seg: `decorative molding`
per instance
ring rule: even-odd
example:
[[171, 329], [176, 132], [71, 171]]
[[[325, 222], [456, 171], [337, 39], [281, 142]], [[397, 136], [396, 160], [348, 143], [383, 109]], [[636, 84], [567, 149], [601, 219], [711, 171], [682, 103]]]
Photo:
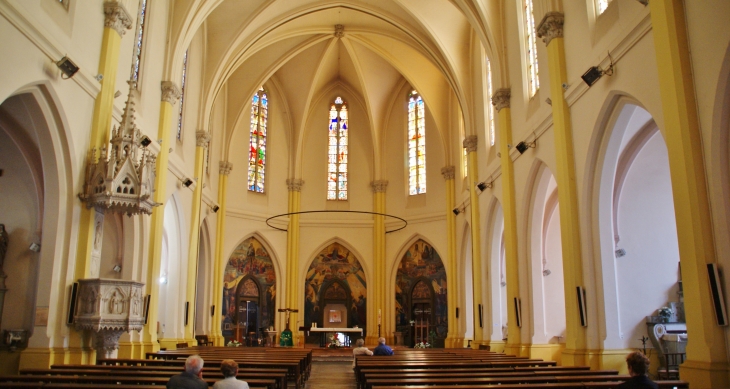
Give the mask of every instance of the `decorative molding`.
[[289, 191], [292, 191], [301, 192], [301, 189], [304, 184], [304, 180], [300, 179], [287, 179], [286, 182]]
[[477, 150], [478, 139], [477, 135], [470, 135], [465, 137], [463, 141], [463, 147], [466, 148], [467, 152], [476, 152]]
[[196, 145], [197, 147], [201, 147], [205, 149], [207, 149], [211, 139], [211, 136], [207, 131], [203, 130], [199, 130], [197, 131], [196, 132]]
[[371, 188], [374, 194], [375, 193], [382, 193], [386, 192], [387, 187], [388, 183], [388, 180], [376, 180], [371, 182]]
[[229, 175], [232, 169], [233, 165], [231, 162], [225, 161], [220, 161], [219, 164], [219, 171], [220, 175], [225, 175], [225, 176]]
[[445, 180], [454, 179], [455, 177], [455, 166], [451, 165], [453, 166], [446, 166], [441, 169], [441, 173]]
[[511, 89], [507, 88], [501, 88], [494, 93], [492, 97], [492, 103], [498, 113], [502, 108], [510, 108]]
[[161, 81], [161, 100], [170, 103], [171, 105], [175, 105], [181, 96], [181, 91], [175, 83], [171, 81]]
[[104, 4], [104, 9], [105, 19], [104, 23], [105, 27], [112, 28], [122, 37], [123, 37], [126, 31], [132, 28], [132, 18], [123, 5], [117, 1], [106, 1]]
[[344, 36], [344, 25], [338, 24], [336, 26], [335, 24], [335, 29], [334, 36], [337, 38], [343, 38]]
[[564, 14], [560, 12], [548, 12], [539, 24], [537, 28], [537, 33], [538, 37], [542, 38], [546, 46], [549, 45], [550, 41], [555, 38], [562, 38], [563, 36]]

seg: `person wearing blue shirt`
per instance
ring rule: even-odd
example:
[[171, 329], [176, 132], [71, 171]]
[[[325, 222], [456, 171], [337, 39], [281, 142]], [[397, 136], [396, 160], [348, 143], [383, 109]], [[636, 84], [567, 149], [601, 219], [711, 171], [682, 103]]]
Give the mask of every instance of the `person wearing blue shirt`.
[[374, 348], [373, 353], [374, 356], [390, 356], [394, 355], [394, 351], [388, 346], [384, 343], [386, 342], [385, 338], [381, 337], [378, 340], [378, 346]]

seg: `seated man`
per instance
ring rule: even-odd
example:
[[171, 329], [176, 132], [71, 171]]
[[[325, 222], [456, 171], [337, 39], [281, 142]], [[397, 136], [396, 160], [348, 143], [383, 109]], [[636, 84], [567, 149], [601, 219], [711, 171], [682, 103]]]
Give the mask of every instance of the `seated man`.
[[647, 374], [650, 361], [643, 353], [637, 351], [629, 354], [626, 359], [629, 372], [631, 378], [618, 386], [619, 389], [658, 389], [658, 385], [648, 378]]
[[393, 351], [390, 347], [385, 344], [386, 340], [382, 337], [381, 336], [378, 340], [379, 345], [373, 350], [373, 355], [378, 356], [390, 356], [395, 355]]
[[204, 362], [202, 358], [198, 355], [192, 355], [187, 358], [185, 364], [185, 370], [183, 373], [171, 377], [166, 385], [166, 389], [201, 389], [208, 388], [208, 384], [202, 379], [202, 370]]
[[[356, 341], [356, 345], [357, 347], [353, 349], [353, 357], [355, 357], [359, 355], [365, 355], [372, 356], [373, 352], [368, 349], [369, 348], [364, 347], [364, 340], [361, 338]], [[355, 358], [353, 358], [353, 369], [355, 366]]]
[[220, 368], [223, 375], [224, 379], [219, 381], [214, 384], [213, 389], [249, 389], [247, 382], [236, 379], [239, 367], [237, 362], [230, 359], [226, 359], [221, 362]]

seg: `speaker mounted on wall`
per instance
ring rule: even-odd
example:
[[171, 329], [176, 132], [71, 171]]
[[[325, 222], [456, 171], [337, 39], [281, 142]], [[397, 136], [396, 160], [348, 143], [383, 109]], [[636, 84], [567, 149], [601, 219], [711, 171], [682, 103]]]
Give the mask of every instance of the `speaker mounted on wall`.
[[727, 311], [726, 311], [724, 295], [722, 288], [722, 284], [720, 274], [720, 270], [717, 264], [711, 263], [707, 265], [711, 293], [718, 326], [727, 326], [728, 324]]
[[144, 302], [144, 324], [146, 325], [148, 324], [149, 314], [151, 295], [147, 294], [145, 297]]
[[457, 320], [459, 317], [459, 307], [456, 307], [456, 312], [455, 310], [456, 316]]
[[187, 326], [189, 321], [188, 319], [189, 317], [189, 302], [186, 301], [185, 304], [185, 311], [184, 322], [184, 326]]
[[478, 304], [479, 316], [479, 327], [482, 328], [483, 328], [483, 308], [482, 304]]
[[578, 303], [581, 326], [587, 327], [587, 313], [586, 306], [585, 291], [583, 287], [577, 285], [576, 289], [577, 293], [577, 299]]
[[522, 325], [521, 318], [521, 302], [520, 298], [516, 297], [514, 299], [514, 305], [516, 321], [516, 325], [521, 328], [521, 323]]
[[77, 296], [79, 284], [78, 282], [74, 282], [71, 286], [71, 291], [68, 311], [67, 318], [67, 324], [71, 326], [74, 322], [74, 317], [75, 313]]

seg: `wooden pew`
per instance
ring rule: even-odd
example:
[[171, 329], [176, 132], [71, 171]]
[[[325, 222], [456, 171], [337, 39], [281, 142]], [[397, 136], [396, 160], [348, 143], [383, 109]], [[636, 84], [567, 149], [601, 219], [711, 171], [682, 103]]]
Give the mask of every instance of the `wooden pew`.
[[[80, 384], [98, 385], [114, 385], [118, 384], [127, 385], [152, 385], [165, 386], [170, 377], [148, 377], [117, 375], [110, 376], [48, 375], [15, 375], [0, 377], [1, 382], [18, 383], [44, 383], [40, 386], [45, 388], [47, 383], [58, 384], [70, 384], [69, 388], [76, 387]], [[277, 381], [274, 379], [249, 379], [249, 385], [269, 389], [276, 389]], [[219, 380], [205, 377], [203, 379], [210, 387]]]

